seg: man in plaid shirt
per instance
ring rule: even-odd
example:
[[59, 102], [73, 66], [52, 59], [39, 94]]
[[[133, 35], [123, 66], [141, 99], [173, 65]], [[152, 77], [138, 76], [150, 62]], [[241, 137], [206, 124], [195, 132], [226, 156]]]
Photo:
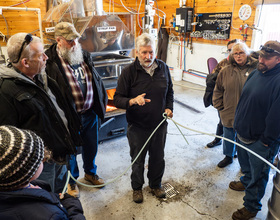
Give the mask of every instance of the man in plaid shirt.
[[[78, 40], [81, 37], [73, 25], [67, 22], [61, 22], [56, 25], [55, 32], [56, 43], [51, 46], [46, 52], [49, 58], [46, 70], [49, 76], [56, 80], [60, 86], [61, 90], [65, 91], [68, 95], [68, 99], [73, 103], [80, 118], [82, 123], [81, 136], [83, 140], [82, 155], [84, 165], [83, 166], [85, 173], [85, 179], [95, 185], [101, 185], [105, 182], [96, 173], [97, 167], [95, 164], [95, 159], [98, 147], [98, 117], [103, 120], [105, 115], [107, 102], [107, 94], [101, 78], [95, 69], [89, 53], [83, 50]], [[72, 155], [69, 161], [69, 168], [72, 175], [77, 179], [79, 176], [79, 171], [75, 155]], [[76, 183], [71, 178], [68, 188], [68, 194], [79, 197], [79, 190]]]

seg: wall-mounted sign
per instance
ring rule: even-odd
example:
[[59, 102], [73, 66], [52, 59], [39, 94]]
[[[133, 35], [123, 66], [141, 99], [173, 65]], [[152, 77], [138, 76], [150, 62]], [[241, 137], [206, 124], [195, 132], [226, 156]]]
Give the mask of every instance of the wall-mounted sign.
[[55, 28], [56, 27], [48, 27], [50, 28], [45, 28], [46, 33], [50, 33], [54, 32]]
[[97, 27], [97, 32], [103, 32], [116, 31], [116, 26], [106, 26], [102, 27]]

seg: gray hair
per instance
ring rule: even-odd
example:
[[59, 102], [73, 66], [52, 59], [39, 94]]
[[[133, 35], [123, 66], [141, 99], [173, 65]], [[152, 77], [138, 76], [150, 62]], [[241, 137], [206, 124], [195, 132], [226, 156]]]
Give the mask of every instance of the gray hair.
[[245, 52], [246, 55], [249, 56], [251, 52], [251, 51], [247, 45], [246, 44], [246, 43], [239, 41], [240, 42], [236, 41], [238, 42], [234, 44], [231, 51], [232, 55], [234, 52], [232, 51], [236, 51], [234, 50], [238, 49]]
[[136, 51], [139, 51], [140, 47], [143, 46], [149, 46], [151, 45], [155, 50], [155, 41], [153, 37], [147, 33], [145, 33], [141, 34], [141, 35], [137, 37], [136, 42]]
[[[13, 61], [17, 60], [20, 52], [20, 50], [27, 34], [28, 33], [17, 33], [10, 38], [7, 43], [7, 52], [10, 62], [14, 64], [12, 65], [16, 65]], [[33, 54], [33, 51], [30, 49], [30, 44], [39, 42], [41, 42], [41, 40], [39, 37], [33, 36], [32, 35], [33, 40], [29, 44], [25, 46], [23, 50], [20, 58], [18, 62], [16, 63], [18, 64], [22, 58], [31, 58]]]

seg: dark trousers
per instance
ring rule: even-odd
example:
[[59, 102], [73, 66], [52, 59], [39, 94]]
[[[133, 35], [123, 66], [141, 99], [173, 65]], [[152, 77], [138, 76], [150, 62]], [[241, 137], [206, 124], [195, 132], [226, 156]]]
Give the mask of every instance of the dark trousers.
[[[132, 166], [131, 183], [133, 190], [141, 190], [144, 183], [144, 169], [145, 159], [147, 152], [149, 152], [148, 169], [147, 178], [148, 176], [149, 184], [150, 188], [157, 188], [161, 187], [161, 182], [165, 167], [164, 152], [167, 130], [167, 122], [164, 122], [150, 140], [136, 161]], [[132, 162], [136, 157], [149, 137], [153, 131], [153, 129], [140, 128], [129, 123], [127, 131], [127, 135], [130, 147], [130, 153]]]

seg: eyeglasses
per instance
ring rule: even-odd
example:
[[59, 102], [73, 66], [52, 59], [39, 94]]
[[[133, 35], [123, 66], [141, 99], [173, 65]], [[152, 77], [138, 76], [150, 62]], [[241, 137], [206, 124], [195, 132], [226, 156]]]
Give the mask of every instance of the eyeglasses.
[[238, 53], [233, 53], [233, 56], [237, 56], [235, 57], [240, 56], [241, 56], [245, 54], [245, 52], [240, 52]]
[[77, 38], [76, 39], [68, 40], [63, 37], [62, 38], [68, 43], [66, 44], [70, 44], [71, 45]]
[[280, 54], [280, 52], [277, 51], [269, 47], [261, 45], [260, 48], [260, 50], [263, 50], [268, 53], [275, 53]]
[[25, 37], [20, 49], [19, 54], [17, 60], [13, 61], [13, 63], [17, 63], [19, 60], [23, 51], [25, 43], [27, 47], [27, 45], [33, 40], [33, 38], [31, 34], [27, 34]]

